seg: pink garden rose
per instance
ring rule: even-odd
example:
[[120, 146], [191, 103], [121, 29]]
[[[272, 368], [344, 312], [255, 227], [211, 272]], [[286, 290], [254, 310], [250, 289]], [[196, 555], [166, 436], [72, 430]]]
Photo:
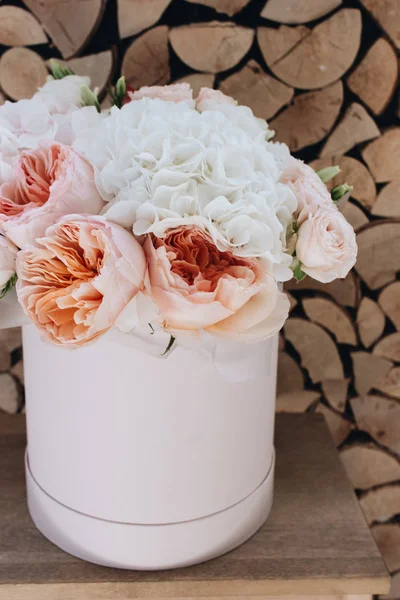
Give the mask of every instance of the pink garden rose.
[[0, 235], [0, 294], [1, 291], [9, 280], [15, 273], [15, 266], [18, 249], [15, 245], [2, 235]]
[[174, 228], [162, 239], [149, 235], [144, 245], [149, 264], [149, 285], [151, 294], [166, 322], [166, 327], [174, 336], [184, 331], [194, 331], [202, 329], [214, 335], [245, 341], [258, 341], [275, 333], [281, 328], [288, 315], [289, 303], [287, 297], [278, 290], [277, 284], [273, 277], [267, 273], [262, 262], [255, 259], [234, 257], [231, 253], [218, 250], [208, 234], [196, 226]]
[[288, 185], [292, 190], [296, 197], [298, 202], [297, 215], [297, 223], [299, 226], [307, 219], [309, 214], [313, 215], [320, 208], [333, 208], [333, 203], [330, 193], [325, 185], [314, 170], [300, 160], [290, 157], [289, 161], [282, 174], [280, 180], [283, 183]]
[[188, 83], [177, 83], [172, 85], [160, 86], [143, 87], [136, 91], [128, 93], [129, 98], [134, 101], [144, 98], [148, 98], [159, 99], [176, 103], [184, 101], [192, 101], [192, 89]]
[[13, 178], [0, 186], [0, 230], [20, 248], [34, 243], [37, 238], [41, 236], [49, 225], [53, 223], [62, 215], [76, 213], [98, 214], [104, 206], [104, 202], [98, 192], [94, 182], [94, 171], [92, 166], [80, 155], [69, 147], [55, 143], [45, 143], [35, 150], [26, 150], [21, 153], [13, 167]]
[[302, 270], [314, 279], [323, 283], [328, 283], [337, 278], [344, 278], [356, 262], [357, 250], [356, 238], [353, 228], [335, 206], [331, 208], [320, 208], [303, 222], [299, 228], [296, 247], [296, 254], [302, 265]]
[[215, 104], [222, 105], [224, 104], [237, 105], [237, 102], [232, 98], [228, 96], [221, 92], [221, 91], [203, 87], [200, 91], [196, 99], [196, 108], [201, 112], [207, 109], [211, 101], [215, 110]]
[[122, 311], [143, 287], [146, 265], [143, 249], [133, 236], [120, 226], [108, 222], [103, 218], [89, 215], [81, 216], [66, 216], [47, 229], [44, 236], [36, 244], [19, 252], [17, 258], [17, 292], [19, 301], [26, 314], [42, 333], [44, 338], [54, 343], [74, 347], [82, 346], [93, 340], [111, 328]]

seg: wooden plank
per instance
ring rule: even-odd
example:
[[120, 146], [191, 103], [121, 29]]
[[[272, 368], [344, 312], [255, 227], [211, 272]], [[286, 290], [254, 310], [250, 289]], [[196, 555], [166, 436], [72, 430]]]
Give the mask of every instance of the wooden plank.
[[277, 416], [276, 433], [277, 467], [274, 507], [268, 521], [250, 541], [223, 557], [194, 567], [163, 572], [139, 572], [108, 569], [80, 561], [62, 552], [42, 537], [32, 525], [26, 509], [23, 464], [25, 437], [22, 417], [0, 417], [0, 535], [0, 600], [7, 600], [96, 600], [122, 600], [146, 598], [217, 599], [264, 597], [268, 595], [331, 595], [387, 593], [390, 583], [385, 567], [366, 524], [322, 417], [310, 414], [281, 414]]

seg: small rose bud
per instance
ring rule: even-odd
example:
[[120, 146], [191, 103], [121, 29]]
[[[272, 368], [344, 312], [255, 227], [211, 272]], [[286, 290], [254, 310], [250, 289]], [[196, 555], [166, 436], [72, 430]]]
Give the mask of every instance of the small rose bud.
[[333, 179], [334, 177], [340, 173], [340, 169], [338, 165], [334, 166], [333, 166], [321, 169], [317, 171], [316, 172], [318, 176], [319, 176], [323, 183], [326, 183]]
[[331, 195], [333, 202], [337, 202], [347, 194], [351, 192], [353, 190], [353, 186], [349, 186], [349, 185], [345, 183], [334, 187], [331, 191]]
[[95, 106], [99, 113], [100, 111], [100, 104], [96, 93], [91, 90], [90, 89], [87, 85], [83, 85], [85, 86], [81, 86], [81, 95], [82, 105], [85, 106]]
[[49, 63], [50, 63], [51, 72], [54, 79], [62, 79], [67, 76], [75, 74], [73, 72], [69, 67], [62, 65], [55, 60], [54, 59], [50, 59]]

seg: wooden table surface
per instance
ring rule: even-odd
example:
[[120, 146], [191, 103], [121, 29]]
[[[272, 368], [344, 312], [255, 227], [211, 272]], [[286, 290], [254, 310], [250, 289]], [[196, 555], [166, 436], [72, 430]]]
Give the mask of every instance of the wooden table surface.
[[244, 599], [274, 595], [334, 595], [387, 593], [390, 579], [361, 512], [322, 417], [309, 414], [278, 414], [276, 422], [276, 440], [277, 462], [274, 506], [268, 521], [250, 541], [224, 556], [199, 566], [164, 572], [132, 572], [105, 568], [83, 562], [64, 553], [42, 537], [30, 521], [25, 502], [24, 467], [23, 457], [25, 444], [24, 421], [22, 417], [0, 417], [0, 600], [118, 600], [136, 598], [205, 598]]

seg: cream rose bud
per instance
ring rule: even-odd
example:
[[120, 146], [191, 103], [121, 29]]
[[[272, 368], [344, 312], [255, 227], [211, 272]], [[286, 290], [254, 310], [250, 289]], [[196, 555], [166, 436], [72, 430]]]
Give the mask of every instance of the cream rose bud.
[[320, 208], [332, 208], [334, 205], [329, 192], [326, 186], [321, 180], [316, 172], [302, 161], [289, 156], [285, 162], [284, 168], [280, 179], [281, 183], [288, 185], [295, 195], [298, 203], [297, 212], [297, 224], [300, 225], [307, 219], [310, 214], [314, 214]]
[[45, 143], [35, 150], [22, 152], [13, 167], [12, 179], [0, 186], [0, 230], [20, 248], [35, 243], [36, 239], [43, 235], [47, 227], [65, 214], [82, 213], [99, 214], [105, 204], [96, 188], [94, 180], [94, 169], [88, 161], [69, 147], [54, 143]]
[[0, 292], [4, 287], [9, 280], [15, 273], [15, 266], [18, 249], [15, 245], [4, 236], [0, 234]]
[[141, 100], [143, 98], [159, 99], [164, 101], [168, 101], [176, 103], [193, 100], [192, 96], [193, 94], [191, 87], [188, 83], [177, 83], [172, 85], [143, 87], [136, 91], [127, 93], [131, 101]]
[[302, 264], [302, 269], [306, 274], [323, 283], [328, 283], [337, 278], [344, 278], [355, 264], [357, 255], [357, 247], [355, 234], [353, 228], [335, 206], [329, 209], [322, 208], [305, 220], [299, 228], [296, 247], [296, 255]]

